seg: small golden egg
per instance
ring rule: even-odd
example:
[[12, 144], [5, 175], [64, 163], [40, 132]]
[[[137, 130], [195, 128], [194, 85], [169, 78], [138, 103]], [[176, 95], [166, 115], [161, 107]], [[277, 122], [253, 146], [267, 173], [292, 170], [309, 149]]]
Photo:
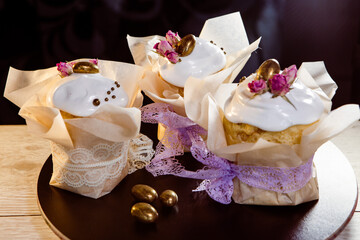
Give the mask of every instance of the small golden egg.
[[156, 221], [158, 217], [158, 213], [155, 208], [151, 205], [147, 203], [141, 202], [134, 204], [131, 209], [131, 215], [137, 219], [139, 221], [146, 223], [152, 223]]
[[256, 79], [261, 79], [266, 80], [270, 79], [273, 75], [280, 73], [280, 66], [277, 60], [275, 59], [268, 59], [262, 63], [256, 72]]
[[176, 205], [178, 201], [178, 197], [176, 193], [174, 191], [170, 190], [166, 190], [161, 193], [159, 198], [161, 202], [164, 206], [171, 207]]
[[138, 200], [143, 201], [150, 203], [154, 201], [154, 200], [158, 198], [158, 195], [156, 191], [151, 187], [147, 185], [142, 184], [138, 184], [134, 186], [133, 186], [131, 190], [132, 195]]
[[194, 35], [190, 34], [189, 34], [185, 36], [175, 45], [175, 51], [178, 53], [180, 57], [184, 57], [190, 55], [193, 50], [195, 46], [196, 40]]
[[83, 61], [85, 62], [78, 62], [74, 64], [73, 68], [73, 72], [76, 73], [89, 73], [93, 74], [95, 73], [99, 73], [99, 69], [97, 65], [93, 63]]

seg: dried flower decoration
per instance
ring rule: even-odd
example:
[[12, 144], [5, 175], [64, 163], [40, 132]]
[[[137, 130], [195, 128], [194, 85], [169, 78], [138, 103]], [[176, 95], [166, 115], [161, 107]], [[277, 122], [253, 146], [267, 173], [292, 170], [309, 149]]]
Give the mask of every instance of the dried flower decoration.
[[175, 46], [181, 39], [179, 35], [177, 34], [179, 33], [175, 33], [170, 30], [166, 33], [165, 39], [166, 37], [166, 39], [172, 47], [176, 47]]
[[65, 77], [71, 75], [73, 72], [72, 68], [72, 64], [64, 62], [61, 62], [56, 64], [57, 68], [58, 72], [59, 70], [59, 74], [61, 77]]
[[167, 40], [163, 40], [157, 43], [153, 46], [153, 49], [155, 49], [155, 52], [162, 56], [167, 58], [170, 62], [175, 64], [176, 63], [180, 61], [179, 54], [175, 51], [176, 47], [181, 40], [180, 36], [176, 33], [173, 32], [169, 30], [166, 34], [165, 38]]
[[[258, 79], [253, 80], [252, 82], [248, 83], [248, 85], [250, 92], [256, 94], [254, 95], [259, 95], [264, 93], [269, 92], [273, 94], [273, 98], [280, 96], [290, 104], [296, 109], [296, 108], [290, 101], [285, 95], [291, 90], [291, 85], [294, 81], [297, 75], [297, 69], [295, 65], [291, 65], [291, 66], [283, 70], [282, 73], [270, 74], [267, 79], [262, 79], [263, 74], [265, 76], [269, 71], [273, 71], [273, 68], [264, 67], [261, 66], [269, 65], [264, 62], [259, 68], [257, 72]], [[264, 71], [263, 68], [268, 72], [260, 73], [258, 72]]]
[[62, 78], [65, 77], [69, 76], [75, 72], [78, 73], [98, 73], [99, 71], [97, 64], [98, 66], [98, 59], [91, 59], [86, 62], [61, 62], [56, 64], [59, 74]]
[[268, 92], [268, 88], [265, 80], [261, 79], [257, 80], [255, 80], [248, 84], [248, 86], [250, 90], [250, 92], [257, 94], [257, 95], [265, 93], [267, 90]]

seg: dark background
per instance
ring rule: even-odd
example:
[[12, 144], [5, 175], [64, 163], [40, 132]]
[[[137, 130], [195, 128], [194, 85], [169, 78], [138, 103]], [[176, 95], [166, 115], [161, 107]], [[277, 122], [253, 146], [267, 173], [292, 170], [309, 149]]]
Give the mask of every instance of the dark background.
[[[247, 75], [255, 71], [261, 62], [269, 58], [277, 58], [283, 68], [295, 64], [299, 67], [303, 61], [324, 61], [329, 73], [339, 86], [337, 93], [333, 100], [333, 108], [349, 103], [360, 103], [360, 0], [256, 0], [252, 1], [218, 0], [204, 1], [192, 0], [76, 0], [0, 0], [0, 92], [3, 94], [9, 66], [24, 70], [33, 70], [55, 66], [57, 62], [71, 60], [84, 57], [95, 58], [133, 63], [126, 41], [126, 34], [134, 36], [163, 35], [169, 30], [177, 31], [182, 36], [191, 33], [195, 35], [199, 34], [206, 19], [240, 10], [250, 43], [262, 35], [261, 48], [254, 53], [240, 75]], [[4, 97], [0, 97], [0, 124], [24, 124], [24, 120], [16, 114], [19, 109]]]

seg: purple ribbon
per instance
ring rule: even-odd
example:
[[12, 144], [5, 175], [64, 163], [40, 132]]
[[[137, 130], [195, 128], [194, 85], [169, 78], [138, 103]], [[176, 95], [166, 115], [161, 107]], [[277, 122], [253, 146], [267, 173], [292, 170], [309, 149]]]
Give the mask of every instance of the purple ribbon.
[[[201, 191], [205, 190], [212, 199], [224, 204], [229, 204], [234, 190], [233, 180], [236, 176], [240, 181], [253, 187], [283, 193], [287, 193], [296, 191], [302, 188], [310, 179], [312, 175], [312, 157], [304, 164], [297, 167], [286, 168], [268, 167], [237, 165], [223, 158], [217, 156], [213, 153], [209, 151], [201, 136], [205, 136], [207, 131], [187, 118], [179, 115], [175, 113], [170, 105], [162, 103], [153, 103], [142, 108], [142, 121], [152, 123], [162, 123], [166, 128], [164, 136], [158, 144], [156, 148], [155, 156], [146, 169], [155, 176], [164, 175], [173, 175], [186, 178], [199, 179], [203, 180], [199, 186], [194, 191]], [[205, 165], [205, 167], [194, 172], [186, 170], [174, 157], [184, 154], [184, 147], [190, 147], [190, 152], [195, 159]]]

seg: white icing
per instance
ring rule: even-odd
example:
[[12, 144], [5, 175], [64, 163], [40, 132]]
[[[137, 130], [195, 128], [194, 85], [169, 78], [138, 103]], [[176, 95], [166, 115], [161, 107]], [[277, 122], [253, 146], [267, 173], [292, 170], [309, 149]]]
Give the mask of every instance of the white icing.
[[[53, 92], [49, 94], [48, 100], [53, 106], [73, 115], [83, 117], [89, 116], [95, 112], [101, 106], [105, 104], [113, 104], [122, 107], [126, 107], [128, 103], [128, 96], [121, 86], [118, 88], [113, 80], [106, 78], [99, 74], [80, 74], [74, 73], [58, 82], [54, 88]], [[94, 99], [99, 99], [100, 105], [96, 107], [93, 103]], [[111, 97], [115, 95], [115, 100]], [[111, 88], [115, 88], [112, 92]], [[110, 94], [106, 93], [110, 90]], [[104, 100], [108, 97], [108, 101]]]
[[263, 94], [254, 96], [250, 91], [248, 87], [248, 83], [255, 79], [255, 75], [251, 75], [235, 89], [225, 104], [224, 110], [225, 116], [228, 120], [234, 123], [244, 123], [252, 125], [267, 131], [281, 131], [286, 129], [291, 126], [302, 124], [309, 124], [317, 121], [320, 117], [324, 110], [323, 104], [319, 96], [306, 86], [297, 78], [291, 87], [292, 89], [285, 95], [297, 109], [280, 96], [273, 98], [272, 94], [268, 92]]
[[224, 54], [222, 50], [218, 47], [208, 41], [196, 37], [196, 43], [194, 48], [191, 54], [185, 57], [180, 57], [181, 61], [173, 64], [168, 61], [163, 62], [160, 67], [160, 74], [163, 79], [172, 84], [178, 87], [184, 87], [186, 80], [191, 76], [198, 78], [202, 78], [217, 72], [224, 68], [226, 63], [226, 59]]

